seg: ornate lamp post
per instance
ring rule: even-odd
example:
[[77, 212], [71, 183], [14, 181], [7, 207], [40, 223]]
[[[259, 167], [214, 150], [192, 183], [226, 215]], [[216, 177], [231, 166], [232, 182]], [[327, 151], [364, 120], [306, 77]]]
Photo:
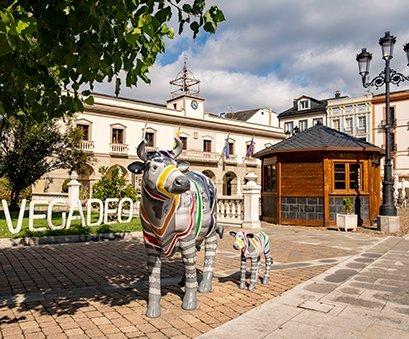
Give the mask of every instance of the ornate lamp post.
[[[386, 116], [385, 133], [385, 149], [386, 153], [384, 167], [384, 173], [382, 185], [382, 190], [383, 196], [380, 211], [380, 216], [397, 216], [397, 211], [395, 205], [393, 191], [392, 161], [391, 154], [392, 146], [392, 138], [391, 127], [393, 123], [390, 112], [390, 83], [397, 85], [406, 80], [409, 81], [409, 77], [403, 75], [390, 68], [390, 60], [392, 59], [394, 46], [396, 42], [396, 37], [390, 35], [390, 32], [385, 32], [385, 34], [379, 41], [382, 51], [383, 58], [385, 61], [385, 68], [380, 74], [370, 81], [368, 80], [370, 63], [372, 56], [364, 47], [356, 58], [358, 62], [360, 76], [361, 74], [363, 86], [367, 88], [371, 86], [378, 88], [385, 85]], [[404, 46], [404, 50], [407, 55], [409, 66], [409, 43]]]

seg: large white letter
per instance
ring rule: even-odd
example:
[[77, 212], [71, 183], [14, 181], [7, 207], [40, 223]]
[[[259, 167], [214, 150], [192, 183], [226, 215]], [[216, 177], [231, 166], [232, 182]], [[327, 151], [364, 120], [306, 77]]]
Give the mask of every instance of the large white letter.
[[[133, 202], [131, 198], [128, 198], [126, 197], [121, 199], [118, 205], [118, 221], [121, 223], [127, 223], [131, 222], [133, 215]], [[128, 218], [124, 220], [122, 220], [123, 208], [123, 204], [125, 203], [128, 202], [129, 204]]]
[[[103, 202], [99, 199], [89, 199], [87, 202], [87, 225], [88, 227], [97, 226], [101, 225], [101, 224], [103, 220], [104, 213]], [[97, 203], [99, 206], [99, 211], [98, 220], [94, 223], [92, 223], [92, 205], [93, 203]]]
[[104, 223], [107, 224], [112, 224], [118, 222], [116, 221], [108, 221], [108, 218], [109, 214], [112, 214], [116, 212], [118, 210], [116, 209], [109, 208], [109, 203], [116, 203], [120, 200], [117, 198], [109, 198], [105, 200], [104, 217]]
[[11, 217], [9, 212], [8, 205], [6, 200], [2, 200], [3, 212], [4, 210], [5, 217], [9, 232], [13, 234], [16, 234], [20, 232], [22, 227], [22, 223], [24, 215], [26, 203], [26, 199], [23, 199], [21, 203], [18, 219], [17, 223], [16, 228], [14, 228]]
[[47, 217], [47, 221], [48, 227], [52, 230], [59, 230], [63, 229], [66, 225], [66, 212], [62, 212], [61, 216], [62, 222], [61, 220], [61, 225], [54, 225], [52, 219], [53, 211], [52, 213], [52, 208], [56, 205], [62, 206], [66, 206], [68, 204], [62, 200], [60, 200], [56, 199], [51, 201], [48, 206]]
[[44, 219], [48, 218], [46, 214], [34, 214], [34, 209], [35, 205], [48, 205], [48, 202], [44, 201], [32, 201], [30, 202], [29, 211], [29, 230], [32, 232], [39, 232], [46, 231], [48, 227], [41, 227], [35, 228], [33, 222], [35, 220]]
[[[81, 201], [79, 200], [76, 201], [78, 202], [70, 204], [70, 207], [68, 215], [66, 229], [69, 229], [71, 225], [72, 220], [81, 220], [82, 227], [86, 227], [85, 219], [84, 214], [82, 208]], [[76, 209], [78, 210], [79, 214], [78, 216], [73, 216], [73, 214]]]

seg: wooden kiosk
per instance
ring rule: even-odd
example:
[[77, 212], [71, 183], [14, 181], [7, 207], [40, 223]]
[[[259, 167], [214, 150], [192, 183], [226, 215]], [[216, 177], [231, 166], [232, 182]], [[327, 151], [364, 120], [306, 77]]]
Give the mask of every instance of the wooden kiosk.
[[343, 202], [344, 197], [353, 197], [355, 212], [358, 216], [360, 225], [372, 225], [376, 220], [379, 211], [381, 179], [380, 174], [380, 159], [383, 154], [383, 150], [374, 145], [323, 125], [318, 124], [310, 128], [261, 151], [257, 152], [254, 156], [262, 160], [262, 220], [279, 224], [318, 226], [333, 226], [336, 222], [336, 213], [344, 213]]

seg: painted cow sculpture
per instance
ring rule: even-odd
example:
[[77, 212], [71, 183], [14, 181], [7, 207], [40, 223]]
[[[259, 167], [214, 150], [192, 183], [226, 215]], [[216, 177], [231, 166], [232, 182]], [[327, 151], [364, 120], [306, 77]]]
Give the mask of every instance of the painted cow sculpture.
[[267, 285], [269, 281], [270, 271], [272, 261], [270, 249], [270, 244], [268, 235], [264, 232], [260, 232], [255, 234], [242, 231], [235, 232], [230, 230], [229, 234], [235, 238], [233, 245], [233, 248], [241, 251], [241, 269], [240, 288], [245, 289], [245, 284], [247, 264], [247, 259], [251, 259], [251, 275], [249, 287], [249, 290], [253, 291], [257, 282], [261, 255], [264, 254], [265, 260], [265, 269], [262, 283]]
[[[180, 139], [175, 138], [175, 147], [172, 152], [164, 151], [146, 152], [146, 142], [142, 140], [137, 149], [137, 153], [142, 162], [138, 161], [129, 165], [128, 169], [132, 172], [138, 174], [143, 173], [142, 180], [140, 213], [145, 245], [148, 257], [149, 285], [149, 293], [148, 306], [146, 314], [149, 317], [160, 317], [160, 309], [161, 287], [160, 283], [161, 255], [170, 257], [178, 251], [181, 252], [185, 270], [184, 274], [185, 292], [182, 305], [183, 309], [192, 310], [197, 308], [196, 292], [208, 292], [212, 290], [213, 267], [217, 246], [217, 236], [222, 237], [223, 229], [217, 225], [216, 216], [216, 187], [210, 179], [201, 173], [193, 172], [188, 172], [188, 164], [183, 162], [179, 163], [175, 160], [181, 153], [183, 146]], [[203, 240], [205, 244], [205, 258], [202, 281], [198, 287], [196, 272], [196, 252]]]

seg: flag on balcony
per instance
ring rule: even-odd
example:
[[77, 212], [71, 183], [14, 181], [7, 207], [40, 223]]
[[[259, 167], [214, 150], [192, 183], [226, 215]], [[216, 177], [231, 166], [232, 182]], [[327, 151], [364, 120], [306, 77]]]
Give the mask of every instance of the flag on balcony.
[[[178, 128], [175, 134], [176, 139], [177, 138], [180, 138], [180, 135], [181, 131], [180, 133], [181, 128], [181, 124], [179, 124]], [[177, 146], [176, 142], [175, 140], [173, 147], [173, 149]]]
[[223, 153], [224, 159], [228, 159], [230, 157], [230, 153], [229, 140], [230, 132], [229, 132], [226, 139], [225, 140], [225, 145], [223, 151]]
[[252, 138], [250, 143], [247, 148], [246, 157], [247, 158], [251, 157], [253, 156], [255, 147], [254, 136], [252, 137], [254, 138]]

